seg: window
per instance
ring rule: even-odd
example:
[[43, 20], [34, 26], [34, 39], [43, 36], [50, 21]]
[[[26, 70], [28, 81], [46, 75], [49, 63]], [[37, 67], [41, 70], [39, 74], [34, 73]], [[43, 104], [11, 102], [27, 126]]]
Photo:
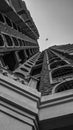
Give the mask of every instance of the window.
[[2, 35], [5, 37], [5, 38], [7, 42], [8, 46], [13, 46], [12, 40], [11, 40], [10, 36], [9, 36], [5, 34]]
[[21, 46], [23, 46], [22, 40], [20, 39], [18, 39], [20, 47]]
[[63, 66], [67, 64], [65, 61], [55, 61], [57, 62], [54, 61], [50, 66], [51, 69], [61, 66]]
[[26, 54], [28, 55], [28, 59], [30, 57], [29, 50], [30, 49], [26, 49]]
[[21, 30], [19, 26], [18, 27], [18, 31], [21, 32]]
[[53, 58], [49, 60], [49, 63], [53, 63], [52, 62], [61, 60], [61, 58], [57, 57], [58, 58]]
[[24, 68], [20, 68], [22, 71], [27, 72], [28, 72], [28, 70]]
[[29, 43], [30, 42], [26, 41], [26, 46], [29, 46]]
[[23, 66], [30, 68], [32, 67], [26, 64]]
[[29, 65], [34, 65], [32, 63], [28, 62]]
[[0, 34], [0, 46], [4, 46], [4, 42], [2, 36]]
[[17, 30], [17, 27], [15, 23], [13, 22], [12, 21], [13, 27], [13, 28]]
[[19, 44], [16, 38], [14, 37], [12, 37], [12, 38], [14, 42], [15, 46], [19, 46]]
[[4, 54], [2, 58], [5, 65], [6, 66], [8, 66], [8, 68], [10, 71], [14, 71], [16, 67], [16, 63], [17, 64], [15, 52], [10, 52], [6, 54]]
[[21, 60], [21, 63], [24, 63], [26, 59], [24, 52], [24, 50], [20, 50], [18, 53], [19, 56]]
[[62, 67], [55, 69], [52, 73], [52, 77], [54, 78], [61, 77], [69, 75], [72, 75], [73, 73], [73, 67], [67, 66], [63, 67]]
[[73, 80], [69, 81], [67, 81], [60, 84], [56, 87], [55, 92], [56, 93], [68, 90], [73, 89]]
[[4, 19], [1, 13], [0, 14], [0, 20], [3, 24], [4, 23]]
[[26, 41], [22, 40], [24, 46], [25, 46], [25, 42]]
[[36, 67], [35, 66], [33, 67], [30, 73], [32, 76], [35, 75], [40, 74], [42, 70], [42, 65], [40, 65]]
[[12, 24], [10, 20], [7, 16], [4, 16], [7, 24], [8, 24], [8, 26], [12, 27]]

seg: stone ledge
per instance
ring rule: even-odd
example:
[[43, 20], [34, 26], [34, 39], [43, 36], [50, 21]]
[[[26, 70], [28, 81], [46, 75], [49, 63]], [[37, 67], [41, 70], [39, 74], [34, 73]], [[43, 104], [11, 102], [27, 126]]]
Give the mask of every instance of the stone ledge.
[[38, 126], [38, 109], [30, 106], [28, 103], [24, 103], [22, 100], [22, 102], [14, 98], [9, 95], [6, 94], [2, 92], [0, 92], [0, 114], [1, 112], [5, 114], [7, 118], [7, 114], [10, 118], [10, 121], [13, 117], [13, 120], [19, 121], [19, 124], [24, 123], [22, 124], [27, 124], [27, 125], [35, 128], [35, 130], [37, 130]]
[[73, 90], [68, 90], [70, 91], [66, 91], [64, 92], [58, 93], [51, 95], [47, 96], [43, 96], [41, 99], [41, 103], [39, 109], [39, 120], [51, 119], [52, 118], [57, 118], [57, 117], [66, 115], [71, 114], [73, 113]]

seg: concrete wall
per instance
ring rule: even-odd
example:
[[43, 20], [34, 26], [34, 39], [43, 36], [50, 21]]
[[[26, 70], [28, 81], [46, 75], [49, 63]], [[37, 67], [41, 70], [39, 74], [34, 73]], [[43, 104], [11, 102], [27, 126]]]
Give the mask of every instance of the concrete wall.
[[0, 115], [0, 130], [32, 130], [32, 126], [30, 126], [27, 124], [19, 120], [15, 119], [16, 118], [9, 116], [11, 115], [7, 115], [6, 113], [1, 112]]
[[38, 107], [40, 99], [41, 94], [38, 92], [36, 91], [38, 90], [31, 88], [30, 90], [30, 86], [27, 86], [23, 85], [17, 81], [14, 81], [14, 80], [2, 75], [1, 73], [0, 75], [0, 130], [21, 130], [19, 129], [24, 130], [38, 130]]

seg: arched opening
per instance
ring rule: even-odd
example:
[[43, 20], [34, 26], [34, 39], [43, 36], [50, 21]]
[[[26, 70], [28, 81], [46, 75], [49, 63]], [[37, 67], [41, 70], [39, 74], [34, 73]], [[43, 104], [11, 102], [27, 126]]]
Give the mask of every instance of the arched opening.
[[0, 22], [4, 23], [5, 22], [4, 19], [3, 15], [0, 13]]
[[19, 46], [19, 44], [16, 38], [14, 37], [12, 37], [13, 41], [15, 46]]
[[25, 42], [26, 41], [22, 40], [23, 46], [25, 46]]
[[21, 29], [18, 25], [17, 27], [19, 32], [21, 32]]
[[73, 89], [73, 80], [69, 80], [71, 81], [67, 81], [60, 84], [55, 88], [55, 93], [56, 93], [68, 90]]
[[26, 52], [28, 56], [29, 59], [30, 57], [29, 49], [26, 49]]
[[62, 66], [68, 64], [64, 61], [54, 61], [50, 66], [51, 69], [53, 69], [59, 66]]
[[33, 76], [34, 75], [40, 74], [42, 70], [42, 65], [37, 65], [39, 66], [34, 66], [32, 69], [30, 74]]
[[6, 54], [4, 55], [3, 58], [5, 65], [8, 66], [9, 70], [14, 71], [17, 66], [15, 65], [17, 65], [17, 61], [16, 56], [14, 52], [10, 52], [12, 53]]
[[51, 51], [47, 52], [49, 59], [50, 60], [54, 59], [52, 58], [57, 58], [57, 56], [51, 52], [49, 52]]
[[33, 56], [33, 49], [31, 49], [31, 52]]
[[61, 60], [61, 58], [57, 57], [55, 58], [51, 58], [53, 59], [49, 60], [49, 63], [51, 63], [55, 61]]
[[26, 60], [25, 53], [24, 55], [24, 50], [22, 50], [18, 52], [18, 54], [21, 60], [21, 63], [24, 63]]
[[32, 49], [30, 49], [30, 51], [31, 57], [33, 54], [32, 53]]
[[52, 78], [57, 78], [65, 76], [72, 75], [73, 73], [73, 67], [69, 66], [65, 66], [58, 68], [52, 71]]
[[13, 21], [12, 23], [13, 27], [16, 31], [17, 30], [17, 26]]
[[18, 39], [19, 45], [22, 46], [23, 46], [23, 43], [21, 39]]
[[12, 40], [10, 36], [6, 34], [3, 34], [4, 37], [6, 41], [7, 45], [7, 46], [12, 47], [13, 45], [13, 44]]
[[8, 24], [8, 26], [12, 27], [12, 24], [10, 19], [6, 16], [4, 16], [7, 24]]
[[3, 47], [4, 46], [4, 42], [2, 36], [0, 34], [0, 47]]

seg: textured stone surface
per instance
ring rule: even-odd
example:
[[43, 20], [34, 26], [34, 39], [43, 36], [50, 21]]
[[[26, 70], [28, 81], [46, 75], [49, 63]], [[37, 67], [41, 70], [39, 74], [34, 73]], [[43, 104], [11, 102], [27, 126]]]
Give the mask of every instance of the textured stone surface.
[[44, 54], [44, 58], [43, 62], [44, 60], [43, 65], [41, 74], [40, 87], [39, 89], [43, 96], [44, 95], [50, 94], [50, 85], [49, 74], [48, 67], [46, 54]]
[[12, 117], [5, 113], [1, 112], [0, 113], [0, 130], [32, 130], [32, 127], [25, 123], [23, 123], [23, 122]]

